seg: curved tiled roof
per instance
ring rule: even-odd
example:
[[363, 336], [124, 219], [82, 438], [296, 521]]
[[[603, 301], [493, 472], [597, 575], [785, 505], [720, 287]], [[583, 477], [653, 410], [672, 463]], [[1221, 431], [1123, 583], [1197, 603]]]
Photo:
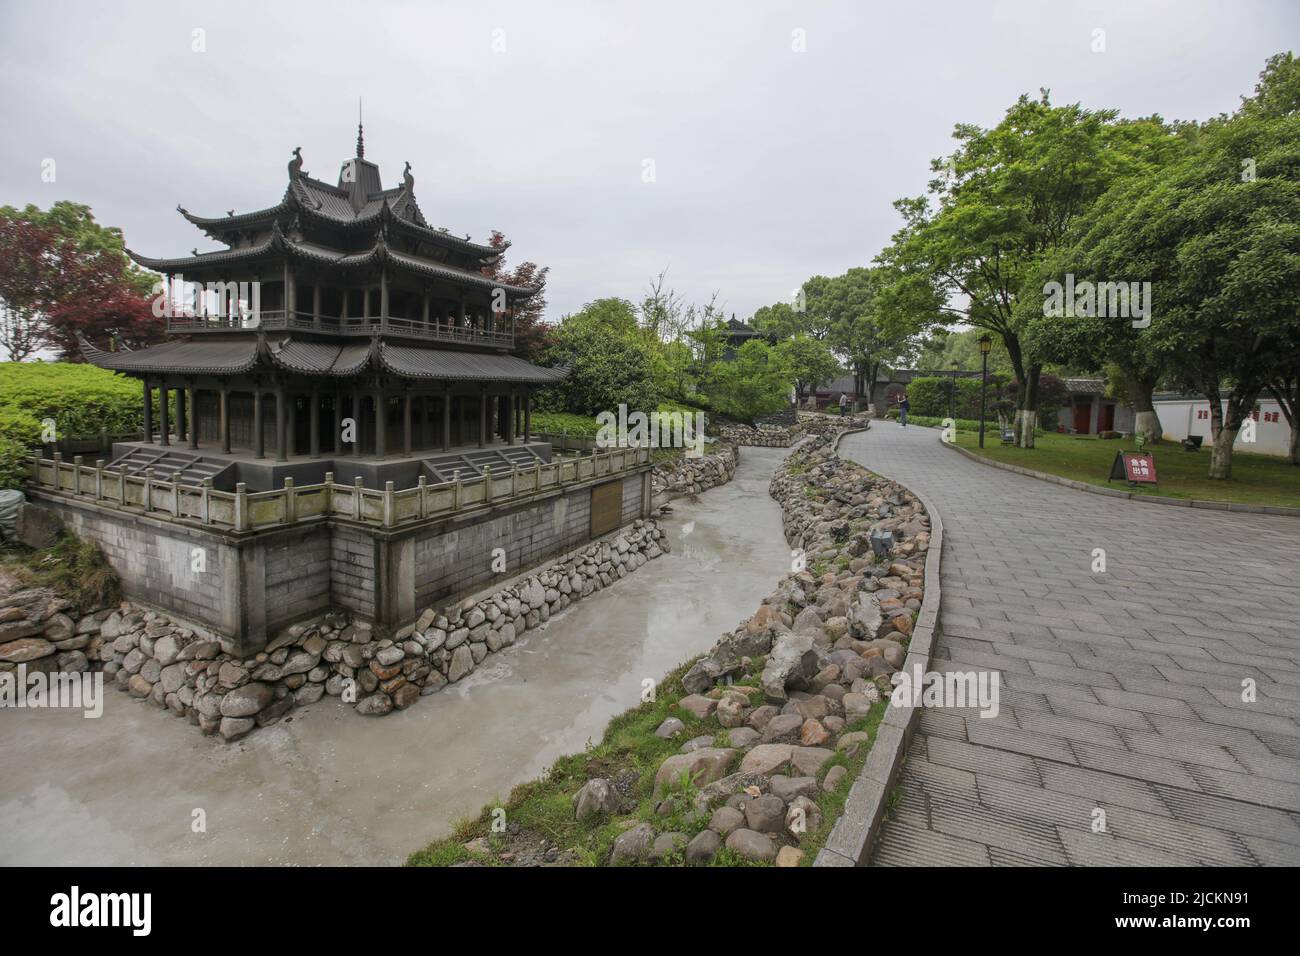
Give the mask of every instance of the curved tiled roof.
[[516, 356], [427, 349], [381, 342], [379, 349], [379, 363], [396, 374], [404, 377], [439, 380], [461, 380], [507, 382], [542, 385], [558, 382], [569, 374], [569, 369], [563, 367], [554, 369], [536, 366]]
[[287, 370], [304, 374], [325, 374], [335, 376], [349, 376], [357, 374], [370, 362], [373, 346], [372, 342], [355, 342], [342, 344], [299, 341], [286, 338], [270, 345], [269, 351], [273, 361]]
[[250, 371], [257, 365], [259, 354], [259, 342], [255, 337], [239, 340], [196, 342], [170, 341], [135, 351], [108, 352], [98, 349], [83, 338], [79, 337], [81, 352], [88, 362], [97, 366], [115, 371], [140, 373], [159, 372], [190, 374], [238, 374]]
[[131, 259], [143, 267], [158, 272], [173, 273], [213, 266], [253, 261], [279, 253], [343, 268], [364, 267], [383, 257], [412, 272], [488, 289], [500, 288], [517, 297], [531, 296], [537, 292], [535, 288], [505, 284], [478, 273], [393, 250], [381, 237], [370, 249], [362, 252], [338, 251], [311, 244], [296, 242], [284, 236], [276, 222], [269, 237], [258, 245], [166, 259], [143, 256], [129, 249], [125, 250]]

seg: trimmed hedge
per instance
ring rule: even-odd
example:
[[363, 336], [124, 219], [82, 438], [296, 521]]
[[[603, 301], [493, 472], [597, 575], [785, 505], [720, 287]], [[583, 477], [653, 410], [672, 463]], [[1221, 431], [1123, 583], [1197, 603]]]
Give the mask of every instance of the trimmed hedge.
[[53, 419], [58, 438], [94, 437], [105, 431], [116, 434], [139, 430], [142, 426], [142, 391], [138, 382], [86, 364], [33, 362], [29, 363], [0, 363], [0, 436], [30, 444], [40, 442], [42, 420]]

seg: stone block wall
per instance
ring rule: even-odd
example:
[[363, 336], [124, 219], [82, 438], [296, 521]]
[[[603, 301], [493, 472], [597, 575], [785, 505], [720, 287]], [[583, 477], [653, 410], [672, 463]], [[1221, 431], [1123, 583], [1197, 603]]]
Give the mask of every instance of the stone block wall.
[[147, 603], [166, 608], [182, 617], [206, 623], [222, 632], [233, 635], [240, 629], [239, 593], [229, 585], [239, 579], [240, 554], [223, 537], [141, 515], [125, 519], [119, 513], [69, 504], [56, 509], [69, 531], [81, 538], [96, 541], [122, 581], [124, 591]]
[[[359, 619], [396, 628], [415, 615], [418, 608], [442, 603], [539, 564], [590, 540], [591, 485], [585, 485], [410, 529], [387, 530], [334, 518], [241, 535], [182, 524], [61, 495], [32, 490], [33, 501], [56, 512], [76, 535], [98, 542], [118, 574], [128, 597], [213, 631], [232, 654], [255, 654], [282, 628], [337, 606]], [[625, 526], [648, 513], [648, 471], [624, 473], [620, 517]], [[506, 572], [493, 571], [493, 550], [505, 549]], [[195, 550], [203, 552], [203, 571], [195, 570]]]

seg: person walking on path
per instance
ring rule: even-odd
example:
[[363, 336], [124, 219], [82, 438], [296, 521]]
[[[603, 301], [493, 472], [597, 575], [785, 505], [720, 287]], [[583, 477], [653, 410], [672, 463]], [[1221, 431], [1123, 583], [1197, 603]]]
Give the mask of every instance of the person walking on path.
[[898, 400], [899, 412], [899, 419], [900, 427], [906, 427], [908, 413], [910, 409], [910, 404], [905, 392], [900, 395]]
[[839, 400], [839, 411], [841, 416], [845, 416], [848, 400], [846, 393], [841, 393]]

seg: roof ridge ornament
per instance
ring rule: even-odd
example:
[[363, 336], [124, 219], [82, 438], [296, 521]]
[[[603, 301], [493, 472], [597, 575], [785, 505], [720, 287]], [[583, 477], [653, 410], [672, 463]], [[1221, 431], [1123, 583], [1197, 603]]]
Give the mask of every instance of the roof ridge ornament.
[[291, 180], [295, 180], [302, 176], [310, 175], [302, 171], [303, 161], [301, 154], [301, 146], [293, 148], [293, 157], [288, 165], [289, 176]]
[[356, 147], [356, 158], [360, 159], [364, 159], [364, 145], [362, 119], [362, 102], [359, 96], [358, 103], [358, 131]]
[[414, 183], [414, 178], [412, 174], [412, 169], [410, 161], [406, 161], [403, 173], [403, 187], [408, 193], [413, 191]]

